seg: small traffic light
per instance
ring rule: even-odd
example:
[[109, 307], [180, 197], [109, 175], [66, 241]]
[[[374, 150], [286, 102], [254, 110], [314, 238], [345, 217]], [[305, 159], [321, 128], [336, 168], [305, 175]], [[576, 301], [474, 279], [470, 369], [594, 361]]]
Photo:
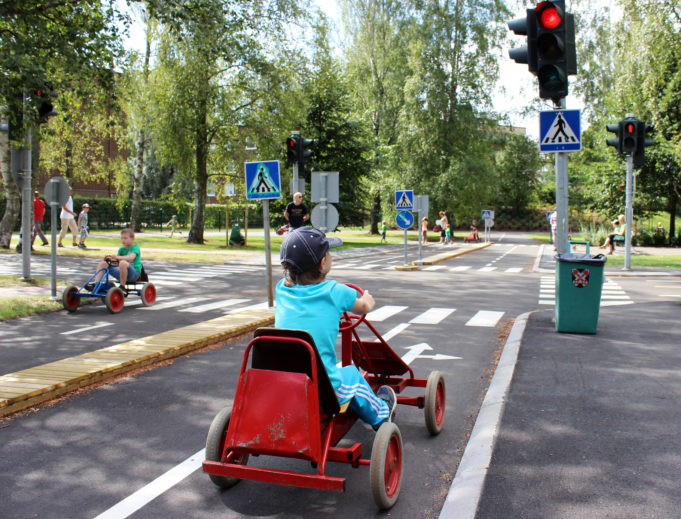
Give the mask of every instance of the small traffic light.
[[46, 88], [40, 88], [34, 91], [33, 101], [38, 115], [38, 123], [46, 123], [49, 117], [59, 114], [53, 106], [53, 98], [56, 97], [56, 92], [47, 86]]
[[294, 134], [286, 139], [286, 146], [287, 156], [288, 162], [292, 163], [298, 161], [298, 151], [299, 147], [298, 142], [299, 144], [300, 135]]
[[304, 163], [308, 161], [313, 156], [314, 152], [311, 148], [316, 142], [312, 139], [305, 139], [301, 137], [299, 143], [299, 162]]
[[623, 128], [622, 133], [622, 153], [629, 155], [630, 154], [632, 155], [636, 153], [638, 142], [638, 123], [641, 122], [634, 119], [624, 119], [621, 123]]
[[608, 132], [612, 132], [615, 133], [615, 137], [606, 140], [606, 145], [615, 147], [615, 148], [618, 153], [622, 153], [622, 139], [621, 122], [612, 124], [608, 124], [606, 127]]
[[534, 9], [526, 9], [526, 17], [515, 19], [507, 23], [508, 27], [514, 34], [527, 36], [526, 45], [517, 48], [509, 49], [509, 57], [517, 63], [527, 64], [530, 72], [536, 72], [537, 63], [536, 54], [536, 19]]
[[633, 155], [633, 162], [634, 168], [642, 168], [645, 162], [645, 147], [656, 145], [657, 143], [653, 138], [649, 137], [648, 133], [652, 133], [654, 127], [642, 121], [637, 121], [637, 144], [635, 153]]

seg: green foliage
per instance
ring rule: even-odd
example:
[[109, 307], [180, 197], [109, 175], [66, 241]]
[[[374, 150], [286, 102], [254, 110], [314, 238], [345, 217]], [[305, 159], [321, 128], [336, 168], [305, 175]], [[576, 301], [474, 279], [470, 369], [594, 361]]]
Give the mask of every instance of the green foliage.
[[526, 136], [512, 133], [505, 137], [503, 147], [496, 157], [497, 169], [499, 175], [497, 200], [496, 204], [502, 206], [510, 206], [514, 214], [519, 215], [527, 207], [534, 197], [537, 184], [540, 159], [535, 142]]

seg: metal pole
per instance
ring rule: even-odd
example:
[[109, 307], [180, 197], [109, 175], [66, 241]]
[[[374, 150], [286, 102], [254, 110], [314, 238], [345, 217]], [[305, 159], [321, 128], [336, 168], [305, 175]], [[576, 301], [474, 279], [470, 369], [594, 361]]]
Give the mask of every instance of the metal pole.
[[272, 266], [271, 259], [270, 236], [269, 213], [269, 200], [265, 199], [263, 202], [263, 217], [264, 223], [265, 245], [267, 280], [268, 301], [268, 305], [270, 308], [274, 306], [273, 290], [272, 283]]
[[422, 228], [422, 214], [419, 210], [418, 215], [418, 222], [417, 226], [419, 239], [418, 256], [418, 264], [421, 265], [423, 264], [422, 259], [422, 237], [423, 233]]
[[[298, 180], [299, 174], [299, 165], [297, 160], [293, 164], [293, 184], [292, 188], [291, 195], [298, 191], [299, 184]], [[296, 131], [292, 131], [292, 135], [300, 135], [300, 132]]]
[[[556, 239], [556, 248], [558, 253], [566, 253], [568, 249], [567, 245], [569, 225], [568, 224], [568, 153], [564, 152], [557, 152], [555, 158], [556, 201], [557, 220]], [[567, 105], [564, 97], [557, 102], [554, 102], [554, 109], [564, 109]]]
[[404, 229], [404, 266], [408, 266], [407, 251], [407, 229]]
[[229, 245], [229, 199], [227, 196], [225, 205], [226, 213], [225, 217], [226, 237], [226, 247], [230, 246]]
[[320, 205], [322, 212], [322, 224], [320, 230], [324, 233], [328, 233], [328, 222], [327, 203], [328, 199], [327, 194], [327, 189], [328, 173], [321, 173], [320, 178], [321, 182]]
[[626, 187], [625, 210], [625, 220], [626, 224], [625, 237], [625, 253], [624, 270], [631, 270], [631, 247], [633, 218], [633, 157], [630, 153], [626, 158], [627, 169], [626, 174]]
[[56, 263], [57, 247], [57, 215], [59, 206], [57, 201], [50, 204], [51, 210], [51, 282], [51, 300], [57, 300], [56, 291], [56, 277], [57, 267]]
[[22, 153], [25, 153], [24, 164], [25, 168], [22, 175], [23, 179], [22, 186], [22, 280], [31, 280], [30, 266], [31, 262], [32, 234], [31, 216], [32, 208], [31, 190], [32, 178], [31, 154], [32, 150], [32, 137], [30, 127], [26, 132], [26, 136], [28, 147], [22, 149]]

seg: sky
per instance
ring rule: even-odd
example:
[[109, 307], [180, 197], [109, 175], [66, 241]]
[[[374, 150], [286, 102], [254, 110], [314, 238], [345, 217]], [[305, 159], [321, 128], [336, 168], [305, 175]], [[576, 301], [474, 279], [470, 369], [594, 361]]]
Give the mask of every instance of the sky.
[[[508, 116], [513, 126], [526, 128], [527, 135], [538, 141], [539, 135], [539, 117], [537, 113], [531, 114], [522, 114], [523, 110], [538, 94], [538, 88], [535, 78], [527, 69], [527, 65], [516, 64], [508, 55], [509, 42], [513, 46], [520, 46], [525, 44], [524, 37], [512, 35], [509, 30], [510, 38], [506, 41], [499, 57], [500, 78], [493, 96], [493, 108], [497, 112]], [[340, 10], [336, 0], [312, 0], [337, 26], [336, 37], [340, 39], [342, 31], [342, 25], [340, 17]], [[140, 50], [144, 49], [143, 28], [137, 20], [130, 29], [130, 36], [126, 43], [126, 47]], [[583, 101], [569, 94], [566, 101], [566, 109], [583, 109]], [[591, 7], [606, 5], [612, 9], [613, 16], [619, 16], [618, 8], [613, 8], [611, 0], [588, 0]], [[525, 16], [524, 8], [513, 13], [512, 19]], [[552, 110], [552, 102], [545, 101], [541, 110]], [[124, 0], [118, 0], [120, 5], [124, 7]]]

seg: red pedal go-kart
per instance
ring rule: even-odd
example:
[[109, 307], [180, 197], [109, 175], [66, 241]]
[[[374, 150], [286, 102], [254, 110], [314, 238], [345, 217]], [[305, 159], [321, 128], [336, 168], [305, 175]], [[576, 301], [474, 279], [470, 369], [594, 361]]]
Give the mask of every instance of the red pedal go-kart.
[[[135, 294], [141, 297], [143, 306], [150, 306], [156, 301], [156, 288], [149, 280], [148, 276], [142, 266], [139, 278], [134, 282], [126, 282], [125, 287], [113, 283], [113, 276], [110, 277], [110, 268], [118, 265], [118, 260], [106, 257], [107, 266], [99, 270], [80, 288], [74, 285], [67, 286], [63, 292], [62, 301], [64, 308], [71, 313], [77, 311], [81, 298], [102, 298], [109, 312], [116, 314], [121, 311], [126, 297], [131, 294]], [[97, 282], [93, 281], [99, 272], [103, 273], [101, 278]]]
[[[370, 468], [370, 480], [373, 498], [380, 509], [389, 509], [394, 505], [400, 492], [403, 467], [403, 449], [401, 433], [397, 425], [391, 422], [383, 423], [376, 434], [370, 459], [362, 458], [362, 444], [358, 442], [348, 447], [338, 447], [339, 442], [358, 418], [344, 403], [340, 407], [311, 335], [304, 331], [261, 327], [255, 332], [244, 353], [233, 406], [225, 408], [216, 415], [208, 431], [203, 469], [216, 485], [225, 489], [230, 488], [243, 479], [327, 490], [344, 491], [345, 478], [327, 475], [327, 461], [349, 463], [355, 468], [367, 464]], [[342, 365], [355, 364], [375, 391], [382, 385], [389, 385], [396, 391], [398, 403], [424, 409], [426, 428], [434, 436], [441, 431], [445, 414], [445, 382], [441, 373], [434, 371], [425, 379], [415, 378], [413, 370], [397, 355], [369, 322], [362, 316], [346, 313], [341, 318], [340, 331], [342, 338]], [[314, 471], [293, 471], [248, 465], [249, 457], [262, 455], [309, 460]], [[363, 321], [373, 333], [377, 340], [360, 340], [356, 328]], [[403, 394], [408, 387], [425, 388], [425, 394], [409, 396]], [[361, 292], [360, 287], [348, 285]]]

